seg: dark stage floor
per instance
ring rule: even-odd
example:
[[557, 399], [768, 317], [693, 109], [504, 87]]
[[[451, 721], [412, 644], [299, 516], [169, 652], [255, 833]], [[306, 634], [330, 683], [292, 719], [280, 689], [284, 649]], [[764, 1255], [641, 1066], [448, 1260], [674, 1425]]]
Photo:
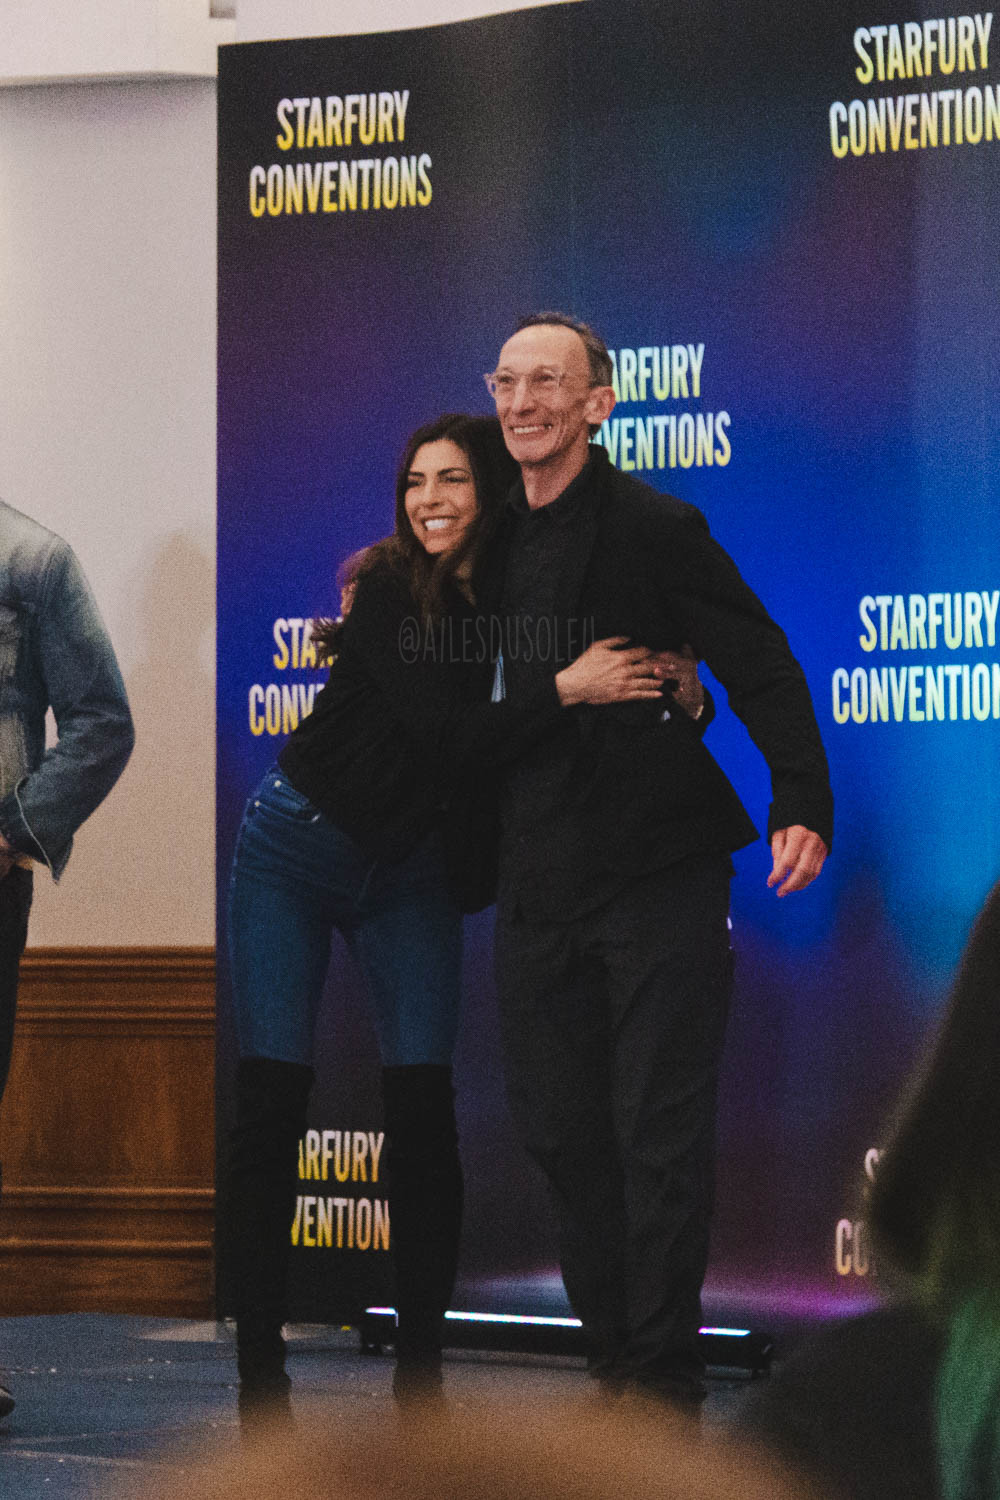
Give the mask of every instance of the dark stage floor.
[[[0, 1424], [0, 1493], [4, 1500], [83, 1500], [117, 1491], [156, 1493], [156, 1484], [210, 1454], [234, 1451], [238, 1440], [235, 1410], [235, 1359], [231, 1334], [224, 1325], [178, 1320], [82, 1314], [0, 1320], [0, 1380], [10, 1385], [18, 1403], [13, 1414]], [[328, 1401], [341, 1417], [384, 1409], [387, 1420], [396, 1420], [390, 1393], [391, 1358], [361, 1354], [356, 1333], [303, 1324], [292, 1329], [290, 1369], [297, 1399], [313, 1405]], [[590, 1389], [581, 1362], [568, 1358], [455, 1352], [446, 1363], [446, 1395], [459, 1412], [463, 1401], [548, 1398], [585, 1399]], [[746, 1380], [712, 1380], [705, 1422], [724, 1424], [746, 1390]]]

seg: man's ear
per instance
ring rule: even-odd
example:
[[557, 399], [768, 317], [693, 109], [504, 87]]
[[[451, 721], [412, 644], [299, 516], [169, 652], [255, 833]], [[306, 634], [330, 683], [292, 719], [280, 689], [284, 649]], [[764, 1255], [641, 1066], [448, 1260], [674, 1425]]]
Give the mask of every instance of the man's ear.
[[614, 388], [610, 386], [594, 386], [589, 390], [585, 412], [587, 422], [592, 425], [599, 425], [609, 417], [616, 403]]

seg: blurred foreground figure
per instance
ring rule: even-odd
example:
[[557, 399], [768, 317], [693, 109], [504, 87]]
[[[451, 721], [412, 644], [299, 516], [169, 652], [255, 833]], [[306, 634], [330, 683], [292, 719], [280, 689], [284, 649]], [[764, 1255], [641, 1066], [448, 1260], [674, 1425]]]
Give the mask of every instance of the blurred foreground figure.
[[829, 1481], [852, 1500], [994, 1500], [1000, 1498], [1000, 884], [991, 892], [968, 941], [947, 1013], [927, 1063], [913, 1084], [892, 1143], [880, 1162], [869, 1214], [880, 1256], [901, 1277], [900, 1296], [894, 1304], [831, 1329], [802, 1350], [749, 1408], [747, 1427], [784, 1456]]
[[[394, 1428], [371, 1421], [331, 1430], [326, 1406], [305, 1414], [297, 1439], [278, 1446], [263, 1443], [243, 1451], [238, 1461], [188, 1474], [173, 1488], [156, 1485], [156, 1500], [270, 1500], [286, 1494], [316, 1500], [545, 1500], [769, 1500], [819, 1500], [825, 1492], [799, 1484], [770, 1461], [699, 1441], [693, 1423], [647, 1405], [609, 1409], [538, 1402], [531, 1405], [463, 1406], [460, 1418], [450, 1421], [408, 1421]], [[149, 1488], [128, 1492], [152, 1500]]]

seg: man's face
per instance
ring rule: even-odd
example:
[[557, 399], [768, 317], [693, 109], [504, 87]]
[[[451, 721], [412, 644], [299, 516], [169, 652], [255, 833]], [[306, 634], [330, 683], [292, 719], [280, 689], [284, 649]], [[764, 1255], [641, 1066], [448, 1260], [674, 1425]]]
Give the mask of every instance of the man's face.
[[608, 387], [592, 387], [589, 363], [582, 339], [574, 330], [558, 325], [537, 325], [520, 330], [503, 345], [495, 372], [500, 384], [495, 400], [507, 448], [515, 460], [526, 467], [556, 464], [579, 451], [581, 466], [586, 457], [590, 423], [599, 423], [608, 415], [607, 398], [614, 395]]

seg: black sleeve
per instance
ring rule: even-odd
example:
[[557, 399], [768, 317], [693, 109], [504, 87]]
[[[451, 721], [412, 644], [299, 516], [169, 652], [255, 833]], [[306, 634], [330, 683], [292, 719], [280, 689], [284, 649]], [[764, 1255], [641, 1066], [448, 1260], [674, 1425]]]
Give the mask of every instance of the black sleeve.
[[833, 801], [827, 761], [804, 673], [793, 655], [785, 635], [741, 577], [732, 559], [712, 538], [702, 515], [690, 506], [676, 523], [667, 556], [670, 608], [698, 656], [703, 658], [727, 691], [731, 706], [764, 756], [771, 774], [772, 798], [767, 833], [799, 823], [818, 834], [830, 848], [833, 834]]
[[[490, 641], [483, 616], [447, 615], [430, 627], [422, 624], [404, 580], [387, 569], [363, 575], [344, 627], [341, 650], [359, 659], [384, 696], [389, 711], [435, 763], [446, 781], [456, 781], [476, 770], [501, 766], [517, 757], [555, 724], [562, 710], [553, 674], [538, 684], [533, 692], [516, 701], [488, 702], [491, 674]], [[482, 701], [473, 701], [473, 683], [482, 691]]]

